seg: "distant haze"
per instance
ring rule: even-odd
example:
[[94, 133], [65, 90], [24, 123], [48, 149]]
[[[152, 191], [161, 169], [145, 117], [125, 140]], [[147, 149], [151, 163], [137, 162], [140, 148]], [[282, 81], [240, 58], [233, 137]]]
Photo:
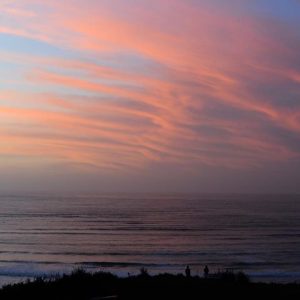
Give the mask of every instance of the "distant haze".
[[300, 193], [300, 1], [292, 0], [186, 0], [146, 0], [58, 1], [19, 0], [0, 2], [0, 192], [46, 191], [51, 192], [133, 192]]

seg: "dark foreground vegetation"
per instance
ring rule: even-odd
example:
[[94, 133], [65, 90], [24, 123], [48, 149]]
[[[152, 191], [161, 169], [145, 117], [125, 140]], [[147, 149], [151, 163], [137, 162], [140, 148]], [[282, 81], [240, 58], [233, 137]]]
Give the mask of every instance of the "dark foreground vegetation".
[[118, 299], [220, 299], [300, 299], [300, 284], [279, 284], [251, 283], [244, 274], [222, 273], [211, 278], [190, 277], [188, 278], [182, 275], [160, 274], [162, 275], [150, 276], [145, 270], [139, 275], [126, 278], [120, 278], [110, 273], [99, 272], [91, 274], [81, 270], [77, 270], [70, 275], [66, 275], [50, 278], [38, 278], [32, 281], [11, 285], [7, 285], [0, 290], [0, 299], [58, 299], [79, 299], [83, 300]]

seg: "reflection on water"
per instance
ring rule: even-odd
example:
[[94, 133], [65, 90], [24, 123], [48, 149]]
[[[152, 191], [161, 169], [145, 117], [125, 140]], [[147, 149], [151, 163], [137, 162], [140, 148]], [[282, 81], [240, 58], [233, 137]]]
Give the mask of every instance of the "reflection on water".
[[106, 269], [125, 275], [129, 272], [134, 273], [144, 266], [154, 273], [162, 271], [183, 272], [185, 265], [189, 264], [194, 274], [202, 274], [203, 265], [208, 264], [212, 270], [230, 267], [244, 271], [259, 279], [295, 280], [300, 278], [300, 196], [202, 195], [114, 195], [63, 197], [45, 196], [0, 196], [0, 275], [5, 282], [47, 273], [68, 272], [76, 266], [82, 266], [93, 270]]

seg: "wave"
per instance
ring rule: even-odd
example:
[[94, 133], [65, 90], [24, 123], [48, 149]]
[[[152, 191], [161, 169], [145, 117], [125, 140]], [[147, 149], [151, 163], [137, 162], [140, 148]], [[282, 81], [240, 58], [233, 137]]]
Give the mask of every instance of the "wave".
[[[197, 256], [195, 257], [204, 256], [212, 256], [212, 254], [205, 252], [141, 252], [137, 251], [129, 252], [82, 252], [60, 251], [20, 251], [14, 250], [12, 251], [0, 251], [0, 254], [12, 254], [39, 255], [68, 256], [123, 256], [130, 257], [141, 256], [145, 257], [154, 256], [181, 257], [185, 257], [190, 256], [188, 257]], [[220, 254], [216, 254], [216, 256], [220, 256]]]
[[77, 262], [76, 265], [86, 266], [101, 267], [119, 267], [123, 268], [130, 267], [146, 267], [151, 268], [149, 267], [159, 268], [180, 266], [183, 264], [177, 264], [167, 263], [163, 264], [153, 263], [131, 262], [107, 262], [109, 261], [97, 262], [99, 261], [93, 262], [90, 261], [86, 262]]
[[233, 267], [268, 267], [272, 266], [277, 267], [282, 267], [295, 266], [295, 265], [299, 266], [300, 264], [300, 262], [274, 262], [270, 261], [264, 262], [259, 261], [255, 262], [255, 261], [253, 262], [241, 262], [231, 263], [230, 266]]
[[280, 280], [285, 278], [290, 280], [291, 279], [298, 281], [300, 280], [300, 272], [298, 271], [261, 271], [257, 272], [247, 272], [247, 273], [250, 277], [256, 279], [254, 278], [260, 279], [258, 278], [265, 279], [272, 279], [272, 280], [276, 279]]
[[[5, 255], [7, 254], [12, 255], [16, 254], [33, 255], [67, 256], [115, 256], [134, 257], [138, 256], [145, 257], [163, 257], [165, 256], [169, 258], [176, 257], [210, 257], [213, 259], [222, 259], [226, 257], [228, 261], [228, 257], [258, 257], [265, 254], [264, 252], [246, 251], [220, 251], [212, 253], [209, 251], [202, 251], [204, 252], [196, 251], [167, 251], [160, 250], [152, 251], [134, 251], [136, 250], [128, 251], [105, 251], [101, 252], [97, 251], [93, 252], [77, 251], [76, 250], [72, 251], [49, 251], [13, 250], [2, 250], [0, 253]], [[294, 255], [294, 252], [285, 251], [284, 254], [289, 255]], [[234, 264], [250, 264], [253, 262], [238, 262]], [[65, 244], [69, 246], [76, 247], [78, 245], [71, 244]], [[274, 264], [281, 264], [278, 262], [274, 262]], [[287, 264], [287, 262], [282, 262], [282, 264]], [[27, 243], [24, 245], [28, 245]]]
[[[65, 263], [57, 261], [37, 261], [21, 260], [0, 260], [0, 263], [4, 263], [17, 264], [33, 264], [48, 265], [52, 265], [65, 264]], [[0, 269], [1, 271], [1, 267]]]

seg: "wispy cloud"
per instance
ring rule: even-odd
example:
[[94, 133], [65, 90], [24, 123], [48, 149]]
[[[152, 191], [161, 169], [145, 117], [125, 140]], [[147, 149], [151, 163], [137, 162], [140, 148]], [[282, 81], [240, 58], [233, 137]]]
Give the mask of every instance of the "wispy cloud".
[[9, 86], [0, 93], [1, 137], [7, 141], [0, 154], [11, 153], [30, 156], [43, 154], [47, 158], [111, 168], [131, 167], [137, 169], [142, 168], [152, 161], [190, 166], [209, 165], [242, 168], [261, 165], [267, 161], [300, 159], [300, 140], [297, 136], [300, 132], [300, 62], [299, 58], [300, 36], [294, 27], [272, 19], [223, 11], [203, 1], [202, 6], [190, 1], [141, 1], [132, 6], [130, 1], [74, 1], [68, 3], [60, 1], [6, 1], [0, 8], [5, 21], [0, 24], [0, 32], [42, 42], [71, 53], [73, 57], [23, 54], [21, 49], [15, 49], [15, 53], [1, 52], [2, 60], [24, 66], [22, 71], [24, 91], [11, 91]]

